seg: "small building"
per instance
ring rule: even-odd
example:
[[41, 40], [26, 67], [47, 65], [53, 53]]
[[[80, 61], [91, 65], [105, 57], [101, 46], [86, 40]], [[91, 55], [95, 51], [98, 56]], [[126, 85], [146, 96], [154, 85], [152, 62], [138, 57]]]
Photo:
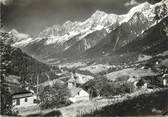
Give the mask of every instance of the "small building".
[[79, 76], [77, 76], [77, 74], [75, 72], [71, 74], [71, 77], [68, 81], [68, 88], [71, 89], [71, 88], [78, 87], [80, 84], [79, 80]]
[[35, 103], [36, 97], [32, 92], [26, 91], [28, 92], [22, 92], [13, 94], [12, 98], [12, 102], [13, 110], [14, 108], [18, 108], [32, 106], [38, 105]]
[[76, 80], [74, 78], [70, 78], [68, 81], [68, 88], [70, 89], [74, 87], [76, 87]]
[[76, 87], [74, 87], [70, 89], [71, 98], [70, 96], [69, 100], [74, 103], [77, 102], [84, 101], [88, 101], [89, 99], [89, 93], [82, 89], [83, 88]]
[[164, 87], [168, 86], [168, 74], [165, 74], [161, 77], [163, 78], [162, 83], [162, 84]]

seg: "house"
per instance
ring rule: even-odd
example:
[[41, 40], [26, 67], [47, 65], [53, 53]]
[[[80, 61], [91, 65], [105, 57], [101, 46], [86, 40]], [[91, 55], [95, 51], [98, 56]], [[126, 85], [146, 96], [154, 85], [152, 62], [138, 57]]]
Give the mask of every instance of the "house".
[[79, 77], [75, 72], [71, 74], [71, 77], [68, 81], [68, 88], [70, 89], [76, 87], [78, 87], [81, 83], [80, 79], [81, 80], [81, 78], [79, 78]]
[[79, 76], [74, 72], [75, 73], [71, 74], [71, 77], [68, 81], [68, 88], [70, 92], [70, 96], [71, 95], [69, 99], [72, 103], [78, 102], [81, 101], [85, 101], [89, 100], [89, 93], [84, 90], [78, 86], [81, 86], [79, 85], [85, 83], [83, 80], [83, 78]]
[[68, 89], [72, 89], [70, 88], [76, 87], [76, 81], [73, 77], [69, 79], [68, 82]]
[[83, 84], [85, 83], [83, 79], [81, 78], [83, 77], [78, 76], [74, 77], [76, 78], [72, 77], [68, 80], [68, 88], [70, 89], [74, 87], [78, 87]]
[[74, 103], [77, 102], [84, 101], [88, 101], [89, 99], [89, 93], [82, 89], [83, 88], [76, 87], [74, 87], [70, 89], [71, 98], [70, 96], [69, 100]]
[[163, 78], [162, 83], [164, 87], [168, 86], [168, 74], [165, 74], [161, 77]]
[[13, 94], [12, 99], [12, 103], [13, 109], [18, 108], [32, 106], [38, 105], [35, 103], [36, 97], [32, 92], [26, 91], [24, 92], [22, 92]]

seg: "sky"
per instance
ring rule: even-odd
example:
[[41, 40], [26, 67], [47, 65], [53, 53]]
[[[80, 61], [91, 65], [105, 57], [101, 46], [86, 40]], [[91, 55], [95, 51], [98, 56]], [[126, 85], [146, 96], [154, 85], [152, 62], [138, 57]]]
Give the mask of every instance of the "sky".
[[146, 0], [136, 0], [138, 1], [132, 0], [0, 0], [1, 8], [1, 18], [3, 26], [5, 29], [10, 30], [14, 28], [20, 32], [25, 33], [32, 35], [36, 35], [45, 28], [54, 25], [60, 25], [67, 21], [67, 20], [76, 21], [83, 21], [91, 16], [97, 9], [100, 10], [104, 11], [108, 13], [124, 14], [128, 12], [131, 7], [145, 1]]

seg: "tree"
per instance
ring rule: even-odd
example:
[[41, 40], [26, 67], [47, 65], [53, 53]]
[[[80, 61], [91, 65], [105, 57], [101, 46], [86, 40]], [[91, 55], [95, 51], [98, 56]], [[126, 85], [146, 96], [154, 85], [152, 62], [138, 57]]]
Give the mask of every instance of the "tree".
[[12, 113], [11, 109], [12, 107], [12, 99], [11, 95], [9, 91], [9, 87], [7, 83], [6, 83], [4, 79], [5, 79], [6, 76], [2, 76], [1, 74], [0, 90], [0, 95], [1, 97], [0, 102], [1, 100], [0, 105], [0, 111], [1, 113], [0, 114], [3, 115], [11, 115]]
[[84, 89], [90, 92], [91, 97], [101, 96], [103, 97], [107, 97], [120, 94], [126, 93], [130, 93], [131, 91], [132, 86], [129, 83], [125, 82], [113, 82], [109, 81], [106, 77], [102, 76], [99, 76], [94, 79], [89, 81], [82, 86]]
[[157, 24], [159, 20], [165, 17], [168, 13], [167, 8], [165, 3], [161, 6], [156, 6], [154, 11], [155, 15], [154, 20], [158, 21], [157, 22]]
[[3, 38], [1, 35], [0, 40], [1, 38], [0, 43], [0, 79], [1, 77], [0, 82], [0, 97], [1, 95], [0, 102], [0, 112], [1, 112], [0, 114], [3, 115], [9, 115], [11, 114], [12, 100], [11, 95], [9, 90], [10, 88], [8, 84], [5, 79], [8, 75], [8, 69], [10, 65], [10, 61], [8, 57], [9, 57], [10, 53], [10, 51], [8, 51], [7, 47], [4, 46], [3, 39], [5, 40], [5, 34]]
[[67, 100], [70, 96], [69, 91], [66, 86], [67, 85], [61, 84], [57, 84], [59, 83], [55, 84], [52, 86], [48, 86], [44, 88], [43, 87], [43, 91], [42, 89], [40, 93], [39, 91], [39, 94], [41, 102], [41, 108], [44, 109], [58, 107], [56, 108], [61, 107], [67, 105]]

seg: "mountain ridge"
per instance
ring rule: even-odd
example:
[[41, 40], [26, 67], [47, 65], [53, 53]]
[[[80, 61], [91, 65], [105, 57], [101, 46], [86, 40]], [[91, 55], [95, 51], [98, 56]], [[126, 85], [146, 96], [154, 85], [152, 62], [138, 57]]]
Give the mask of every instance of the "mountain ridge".
[[[38, 37], [25, 44], [20, 43], [20, 45], [14, 44], [13, 46], [17, 46], [27, 53], [41, 59], [41, 60], [54, 59], [73, 58], [77, 57], [78, 59], [84, 53], [89, 50], [96, 47], [100, 43], [104, 41], [113, 41], [114, 45], [113, 46], [112, 52], [119, 48], [125, 45], [133, 39], [148, 29], [153, 25], [155, 25], [161, 20], [162, 20], [165, 15], [167, 15], [167, 8], [164, 2], [160, 2], [152, 5], [146, 2], [132, 8], [128, 13], [124, 15], [108, 14], [102, 11], [97, 10], [92, 16], [83, 22], [79, 22], [75, 21], [76, 22], [69, 21], [65, 22], [62, 26], [58, 25], [53, 26], [43, 30]], [[118, 28], [119, 29], [116, 33], [114, 30]], [[159, 19], [155, 19], [157, 15]], [[126, 36], [127, 40], [123, 38]], [[108, 36], [111, 35], [112, 37]]]

